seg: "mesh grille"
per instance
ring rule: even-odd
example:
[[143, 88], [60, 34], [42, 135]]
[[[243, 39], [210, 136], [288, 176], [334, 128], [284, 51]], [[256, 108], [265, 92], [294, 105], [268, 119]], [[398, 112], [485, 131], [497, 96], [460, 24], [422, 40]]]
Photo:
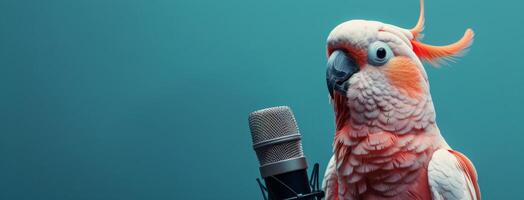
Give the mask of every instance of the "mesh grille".
[[[253, 144], [255, 144], [288, 135], [299, 134], [295, 119], [290, 108], [286, 106], [280, 106], [256, 111], [250, 114], [249, 119], [249, 124], [251, 131]], [[295, 140], [266, 146], [255, 149], [258, 158], [261, 166], [293, 158], [304, 157], [300, 140]]]
[[249, 123], [252, 135], [252, 139], [254, 144], [271, 139], [287, 135], [294, 134], [299, 132], [296, 123], [295, 119], [292, 112], [289, 107], [285, 106], [281, 106], [279, 107], [275, 107], [264, 109], [251, 113], [249, 117]]
[[294, 158], [303, 157], [302, 147], [300, 140], [296, 140], [288, 142], [277, 144], [260, 148], [255, 150], [261, 166], [268, 164], [275, 163], [280, 161], [289, 159]]

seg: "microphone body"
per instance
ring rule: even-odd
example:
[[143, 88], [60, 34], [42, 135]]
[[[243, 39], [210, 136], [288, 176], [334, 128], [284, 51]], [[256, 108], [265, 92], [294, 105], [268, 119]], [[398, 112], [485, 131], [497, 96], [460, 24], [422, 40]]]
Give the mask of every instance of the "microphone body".
[[[267, 187], [260, 185], [263, 190], [267, 190], [269, 199], [273, 200], [292, 199], [313, 200], [324, 194], [319, 190], [317, 185], [313, 192], [307, 172], [308, 165], [302, 149], [301, 138], [294, 116], [290, 108], [285, 106], [280, 106], [259, 110], [254, 112], [249, 115], [249, 124], [252, 135], [253, 147], [257, 155], [260, 165], [260, 172]], [[314, 175], [316, 173], [317, 179], [313, 180], [318, 185], [318, 165], [315, 165]]]
[[[271, 199], [285, 199], [289, 198], [294, 197], [298, 194], [307, 194], [311, 192], [311, 190], [306, 169], [301, 170], [293, 171], [264, 178], [269, 195]], [[283, 183], [290, 187], [295, 193], [290, 190], [281, 184]], [[302, 198], [310, 200], [314, 198]]]

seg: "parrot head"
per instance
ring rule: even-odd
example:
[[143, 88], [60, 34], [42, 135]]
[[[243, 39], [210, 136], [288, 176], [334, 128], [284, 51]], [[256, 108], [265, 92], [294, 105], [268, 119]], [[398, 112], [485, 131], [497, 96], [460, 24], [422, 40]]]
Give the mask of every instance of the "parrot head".
[[[378, 112], [402, 113], [395, 106], [403, 102], [415, 105], [419, 102], [431, 99], [427, 75], [421, 61], [423, 60], [435, 65], [442, 61], [449, 60], [461, 55], [472, 43], [474, 35], [472, 29], [467, 29], [463, 37], [453, 44], [442, 46], [436, 46], [425, 44], [419, 41], [424, 24], [424, 1], [420, 1], [420, 15], [416, 26], [411, 29], [405, 29], [392, 25], [376, 21], [358, 20], [350, 20], [339, 25], [332, 30], [327, 39], [327, 53], [328, 59], [326, 75], [327, 85], [336, 113], [337, 130], [343, 128], [344, 123], [350, 119], [362, 123], [378, 117]], [[362, 115], [352, 116], [352, 110], [356, 110]]]

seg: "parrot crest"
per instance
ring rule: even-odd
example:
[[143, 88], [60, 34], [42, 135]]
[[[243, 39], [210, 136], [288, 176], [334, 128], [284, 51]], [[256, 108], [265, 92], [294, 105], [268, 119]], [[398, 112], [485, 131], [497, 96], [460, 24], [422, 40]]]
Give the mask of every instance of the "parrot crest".
[[[350, 20], [335, 27], [328, 36], [327, 43], [328, 66], [326, 74], [326, 80], [335, 112], [336, 127], [333, 159], [330, 163], [333, 173], [328, 167], [324, 183], [328, 197], [332, 196], [347, 199], [431, 199], [430, 185], [428, 179], [428, 166], [433, 154], [437, 149], [449, 147], [442, 137], [435, 121], [435, 112], [430, 92], [428, 77], [421, 61], [423, 60], [435, 65], [447, 60], [452, 60], [463, 53], [472, 43], [474, 34], [468, 28], [462, 38], [453, 44], [442, 46], [427, 45], [420, 41], [424, 24], [424, 2], [421, 0], [420, 16], [415, 27], [410, 30], [376, 21], [358, 20]], [[330, 191], [335, 195], [330, 195]]]

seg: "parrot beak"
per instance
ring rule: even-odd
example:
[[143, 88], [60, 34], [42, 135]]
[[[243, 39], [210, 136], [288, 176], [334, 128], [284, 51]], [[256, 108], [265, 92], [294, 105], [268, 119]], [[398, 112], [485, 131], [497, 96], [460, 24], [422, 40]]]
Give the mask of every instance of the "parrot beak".
[[326, 77], [327, 85], [331, 98], [333, 98], [333, 92], [335, 91], [339, 92], [344, 96], [346, 96], [347, 90], [349, 86], [349, 78], [354, 74], [358, 72], [359, 68], [356, 63], [351, 57], [347, 56], [345, 52], [340, 50], [335, 50], [330, 56], [328, 60], [327, 65]]

